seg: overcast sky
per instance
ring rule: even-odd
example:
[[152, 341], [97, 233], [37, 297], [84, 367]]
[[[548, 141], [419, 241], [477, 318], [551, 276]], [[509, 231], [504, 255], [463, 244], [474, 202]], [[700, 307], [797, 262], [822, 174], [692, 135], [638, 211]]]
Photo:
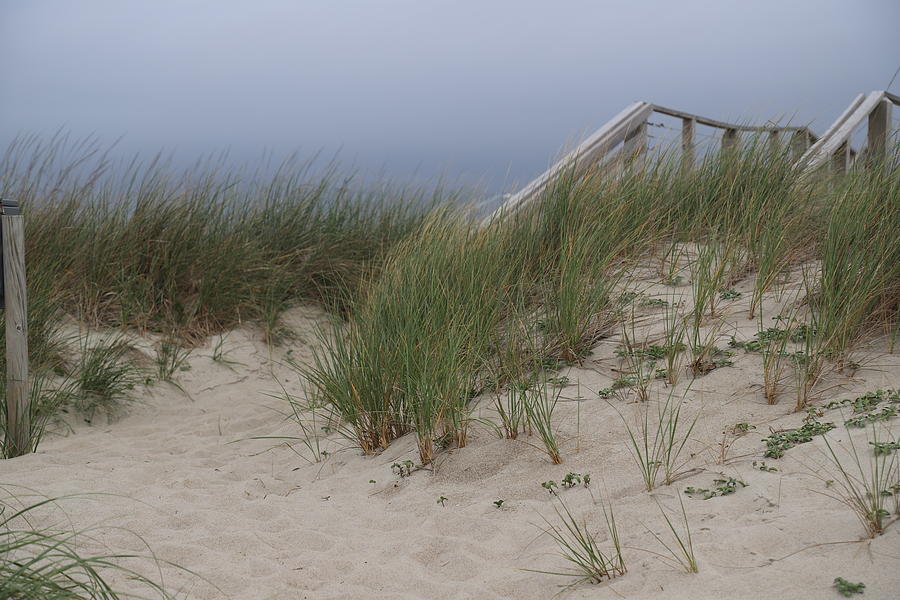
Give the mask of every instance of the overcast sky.
[[18, 133], [51, 133], [63, 126], [77, 136], [93, 133], [110, 142], [123, 135], [122, 151], [171, 149], [181, 161], [227, 148], [235, 159], [253, 162], [267, 149], [278, 153], [340, 150], [343, 162], [402, 178], [442, 174], [452, 180], [483, 180], [490, 189], [508, 188], [541, 172], [562, 147], [598, 127], [631, 101], [642, 99], [724, 120], [755, 121], [786, 116], [821, 132], [859, 92], [885, 88], [900, 63], [900, 0], [819, 1], [783, 0], [615, 2], [588, 1], [265, 0], [0, 0], [0, 148]]

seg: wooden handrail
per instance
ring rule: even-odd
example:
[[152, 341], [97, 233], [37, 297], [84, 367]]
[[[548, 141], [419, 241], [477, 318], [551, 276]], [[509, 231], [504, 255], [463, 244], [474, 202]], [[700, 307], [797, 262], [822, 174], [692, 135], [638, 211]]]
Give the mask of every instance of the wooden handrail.
[[794, 131], [809, 131], [807, 127], [803, 126], [762, 126], [744, 125], [729, 123], [657, 105], [653, 105], [653, 112], [684, 119], [691, 119], [700, 124], [712, 127], [728, 130], [755, 132], [771, 132]]
[[539, 194], [566, 172], [575, 174], [597, 164], [622, 142], [623, 146], [621, 155], [627, 159], [636, 159], [646, 152], [647, 140], [647, 119], [654, 112], [682, 119], [682, 157], [686, 166], [693, 166], [695, 149], [694, 132], [697, 124], [724, 129], [723, 146], [733, 146], [737, 144], [739, 132], [768, 132], [776, 135], [781, 132], [792, 132], [792, 145], [798, 158], [817, 137], [807, 126], [758, 126], [733, 124], [641, 101], [637, 101], [628, 106], [546, 171], [507, 199], [485, 222], [513, 212]]
[[867, 159], [874, 161], [884, 158], [890, 133], [892, 105], [900, 105], [900, 97], [885, 91], [874, 91], [867, 94], [859, 94], [820, 138], [806, 126], [744, 125], [725, 122], [641, 101], [631, 104], [546, 171], [504, 202], [485, 222], [489, 221], [514, 211], [538, 195], [566, 172], [576, 174], [600, 163], [614, 149], [623, 144], [620, 156], [627, 160], [637, 159], [647, 150], [647, 119], [653, 112], [682, 119], [681, 144], [683, 165], [693, 168], [695, 152], [694, 136], [697, 124], [718, 128], [724, 131], [721, 142], [724, 149], [736, 147], [740, 132], [769, 132], [769, 144], [778, 145], [778, 133], [791, 132], [790, 145], [795, 167], [803, 173], [811, 172], [828, 162], [839, 172], [845, 172], [858, 153], [850, 145], [852, 133], [868, 118]]
[[871, 160], [879, 160], [885, 156], [891, 124], [891, 112], [892, 104], [900, 104], [900, 98], [885, 91], [874, 91], [867, 94], [860, 94], [854, 100], [818, 141], [810, 147], [796, 163], [797, 168], [802, 169], [803, 173], [811, 173], [829, 162], [837, 172], [847, 172], [854, 154], [850, 144], [853, 133], [864, 121], [868, 121], [867, 158]]

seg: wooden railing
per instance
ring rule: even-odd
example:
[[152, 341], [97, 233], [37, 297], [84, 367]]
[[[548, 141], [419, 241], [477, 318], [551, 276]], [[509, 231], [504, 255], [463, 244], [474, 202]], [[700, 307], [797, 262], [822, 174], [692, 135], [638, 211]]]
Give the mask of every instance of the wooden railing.
[[869, 118], [868, 140], [865, 155], [873, 160], [884, 157], [889, 142], [891, 122], [891, 104], [898, 104], [899, 98], [883, 90], [866, 95], [860, 94], [848, 108], [821, 138], [805, 126], [753, 125], [734, 124], [641, 101], [631, 104], [538, 177], [507, 199], [487, 220], [514, 211], [536, 197], [565, 172], [576, 176], [603, 163], [613, 154], [624, 161], [640, 159], [647, 151], [649, 117], [654, 113], [681, 119], [680, 144], [682, 165], [694, 167], [696, 154], [695, 131], [698, 124], [722, 130], [721, 149], [738, 146], [741, 132], [768, 133], [772, 144], [778, 144], [782, 133], [790, 134], [790, 152], [796, 167], [806, 173], [817, 169], [829, 160], [834, 168], [845, 172], [858, 153], [851, 147], [850, 137], [864, 119]]
[[864, 154], [867, 161], [872, 163], [884, 160], [890, 141], [892, 120], [891, 115], [893, 104], [900, 104], [900, 97], [885, 91], [874, 91], [867, 94], [860, 94], [822, 136], [819, 140], [810, 147], [798, 161], [796, 166], [805, 173], [809, 173], [829, 164], [838, 173], [846, 172], [858, 154], [851, 148], [851, 136], [864, 122], [868, 121], [867, 141]]

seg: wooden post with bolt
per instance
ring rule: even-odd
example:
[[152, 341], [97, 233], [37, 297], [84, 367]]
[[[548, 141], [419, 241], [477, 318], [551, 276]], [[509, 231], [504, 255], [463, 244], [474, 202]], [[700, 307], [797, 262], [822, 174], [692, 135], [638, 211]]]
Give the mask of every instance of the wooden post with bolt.
[[24, 219], [16, 201], [4, 199], [0, 201], [0, 234], [2, 238], [2, 259], [3, 277], [2, 300], [5, 316], [6, 361], [7, 365], [6, 388], [6, 426], [5, 453], [8, 458], [18, 456], [32, 452], [30, 400], [28, 386], [28, 355], [26, 281], [24, 249]]

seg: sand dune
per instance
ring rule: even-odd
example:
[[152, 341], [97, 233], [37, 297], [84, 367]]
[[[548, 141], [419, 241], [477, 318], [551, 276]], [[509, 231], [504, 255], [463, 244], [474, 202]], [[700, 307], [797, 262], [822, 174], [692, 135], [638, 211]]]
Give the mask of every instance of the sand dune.
[[[831, 583], [836, 576], [866, 583], [864, 599], [895, 598], [900, 592], [900, 526], [895, 524], [870, 541], [852, 511], [828, 496], [825, 481], [836, 479], [821, 437], [792, 449], [780, 460], [763, 459], [761, 439], [772, 429], [800, 426], [803, 415], [794, 413], [790, 392], [774, 407], [766, 404], [759, 390], [760, 356], [738, 352], [731, 367], [718, 368], [692, 383], [687, 375], [678, 384], [688, 413], [700, 415], [689, 445], [691, 475], [649, 493], [644, 491], [617, 409], [628, 419], [638, 407], [620, 399], [602, 400], [596, 392], [611, 385], [618, 363], [616, 334], [599, 344], [584, 365], [561, 372], [568, 379], [557, 414], [564, 464], [552, 465], [529, 438], [519, 441], [501, 440], [484, 425], [473, 425], [469, 446], [441, 454], [435, 466], [400, 479], [390, 465], [417, 458], [414, 436], [404, 437], [379, 456], [362, 456], [335, 433], [322, 439], [325, 458], [316, 463], [301, 443], [291, 449], [273, 440], [250, 440], [257, 436], [299, 435], [299, 429], [283, 420], [284, 402], [267, 394], [280, 392], [279, 380], [292, 394], [304, 393], [298, 375], [283, 363], [288, 353], [297, 360], [307, 359], [314, 325], [328, 318], [316, 309], [299, 308], [285, 316], [299, 338], [269, 349], [252, 328], [234, 331], [225, 340], [230, 366], [212, 360], [212, 343], [195, 351], [174, 385], [163, 383], [136, 391], [134, 403], [113, 419], [98, 418], [90, 425], [75, 420], [72, 433], [48, 436], [38, 453], [0, 463], [0, 483], [30, 488], [51, 496], [91, 493], [115, 494], [75, 497], [62, 503], [73, 526], [114, 525], [138, 533], [160, 558], [191, 568], [198, 576], [166, 569], [166, 585], [187, 597], [253, 600], [317, 598], [496, 598], [547, 599], [560, 592], [566, 578], [524, 570], [556, 570], [565, 567], [551, 539], [541, 533], [542, 517], [553, 519], [556, 500], [539, 485], [572, 472], [591, 473], [592, 485], [558, 491], [568, 508], [602, 533], [601, 497], [613, 504], [629, 573], [606, 583], [578, 585], [560, 598], [837, 598]], [[854, 397], [869, 390], [900, 387], [900, 356], [886, 352], [886, 342], [874, 340], [854, 377], [833, 376], [818, 402]], [[688, 575], [660, 558], [666, 552], [646, 529], [669, 538], [656, 501], [675, 514], [681, 494], [690, 520], [700, 573]], [[758, 325], [746, 318], [744, 300], [722, 303], [730, 317], [721, 344], [731, 335], [750, 337]], [[685, 486], [709, 488], [721, 475], [746, 482], [734, 494], [705, 500], [683, 495]], [[839, 423], [827, 436], [844, 447], [850, 438], [868, 453], [864, 429], [848, 431], [838, 410], [829, 410], [821, 419]], [[110, 528], [95, 540], [118, 550], [143, 551], [140, 542], [124, 531]], [[756, 427], [731, 446], [724, 464], [719, 463], [722, 431], [741, 421]], [[481, 399], [475, 416], [491, 417], [489, 401]], [[762, 472], [751, 463], [763, 460], [779, 470]], [[649, 294], [673, 291], [660, 286], [647, 288]], [[888, 424], [897, 436], [900, 418]], [[148, 339], [136, 345], [149, 351]]]

